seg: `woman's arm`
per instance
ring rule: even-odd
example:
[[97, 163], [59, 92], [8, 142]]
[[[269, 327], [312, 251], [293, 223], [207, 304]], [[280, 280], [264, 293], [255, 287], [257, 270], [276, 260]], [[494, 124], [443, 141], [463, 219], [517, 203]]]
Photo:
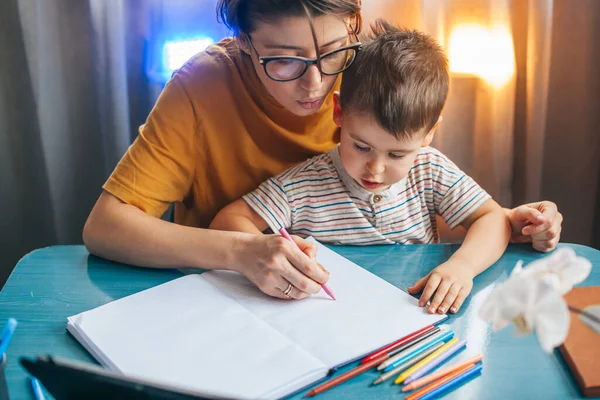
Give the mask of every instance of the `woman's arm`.
[[[548, 252], [554, 250], [559, 242], [563, 218], [562, 214], [558, 210], [556, 204], [549, 201], [538, 202], [522, 205], [513, 209], [502, 209], [510, 222], [512, 230], [511, 243], [532, 243], [533, 248], [541, 252]], [[442, 218], [438, 214], [436, 221], [442, 243], [461, 243], [464, 239], [466, 235], [466, 231], [461, 225], [451, 230]]]
[[290, 282], [297, 288], [290, 296], [299, 299], [321, 291], [321, 284], [327, 282], [328, 274], [313, 260], [316, 249], [314, 245], [299, 238], [294, 238], [301, 250], [279, 235], [257, 235], [239, 232], [227, 232], [182, 226], [150, 216], [134, 206], [126, 204], [107, 192], [103, 192], [93, 209], [84, 228], [83, 239], [87, 249], [92, 254], [118, 262], [139, 266], [159, 268], [182, 268], [227, 269], [242, 273], [265, 293], [275, 297], [286, 298], [282, 293]]

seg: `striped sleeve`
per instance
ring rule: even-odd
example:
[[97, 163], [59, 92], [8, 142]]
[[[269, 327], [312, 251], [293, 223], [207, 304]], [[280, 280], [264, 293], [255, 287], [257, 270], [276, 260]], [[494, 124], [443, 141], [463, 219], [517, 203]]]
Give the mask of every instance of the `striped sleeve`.
[[276, 177], [263, 182], [257, 189], [243, 196], [243, 200], [257, 213], [258, 213], [274, 232], [278, 232], [282, 227], [289, 228], [291, 224], [291, 212], [288, 198], [283, 185], [280, 180]]
[[463, 172], [451, 161], [440, 153], [441, 158], [436, 157], [435, 163], [431, 162], [433, 184], [436, 189], [434, 197], [434, 201], [437, 214], [443, 218], [452, 230], [459, 225], [470, 215], [488, 200], [492, 197], [470, 177]]

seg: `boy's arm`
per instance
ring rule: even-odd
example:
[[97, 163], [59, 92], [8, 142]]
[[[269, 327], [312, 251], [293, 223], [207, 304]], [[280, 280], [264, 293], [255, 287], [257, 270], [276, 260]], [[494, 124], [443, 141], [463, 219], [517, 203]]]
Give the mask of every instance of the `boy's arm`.
[[257, 213], [242, 199], [238, 199], [225, 207], [217, 214], [210, 225], [210, 229], [225, 231], [235, 231], [256, 234], [261, 234], [269, 227], [266, 221]]
[[448, 261], [458, 262], [471, 271], [474, 277], [489, 267], [499, 259], [506, 249], [511, 235], [511, 227], [505, 212], [494, 200], [490, 199], [483, 204], [460, 224], [466, 231], [466, 236], [461, 246]]
[[433, 295], [429, 309], [430, 313], [444, 313], [448, 311], [455, 312], [460, 308], [466, 297], [471, 291], [473, 278], [497, 261], [506, 249], [511, 233], [511, 227], [505, 212], [494, 200], [489, 199], [463, 221], [461, 225], [467, 232], [463, 243], [450, 259], [433, 270], [426, 276], [418, 281], [409, 289], [409, 293], [417, 293], [423, 291], [419, 301], [419, 306], [424, 306]]

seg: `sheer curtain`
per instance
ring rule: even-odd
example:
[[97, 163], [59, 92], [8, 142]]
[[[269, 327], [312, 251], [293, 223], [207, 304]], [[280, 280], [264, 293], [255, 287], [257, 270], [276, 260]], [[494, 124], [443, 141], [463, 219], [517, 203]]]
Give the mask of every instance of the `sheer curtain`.
[[1, 0], [0, 5], [0, 125], [0, 286], [4, 281], [19, 257], [36, 248], [54, 244], [81, 243], [81, 232], [86, 218], [100, 192], [102, 184], [131, 142], [132, 135], [148, 113], [149, 103], [142, 62], [144, 51], [144, 2], [136, 0]]
[[407, 0], [363, 1], [365, 19], [367, 23], [381, 16], [408, 27], [423, 30], [437, 38], [449, 53], [451, 69], [451, 87], [442, 122], [433, 144], [473, 177], [505, 207], [546, 199], [556, 202], [564, 216], [562, 240], [600, 247], [600, 75], [597, 67], [600, 63], [600, 2], [592, 0]]

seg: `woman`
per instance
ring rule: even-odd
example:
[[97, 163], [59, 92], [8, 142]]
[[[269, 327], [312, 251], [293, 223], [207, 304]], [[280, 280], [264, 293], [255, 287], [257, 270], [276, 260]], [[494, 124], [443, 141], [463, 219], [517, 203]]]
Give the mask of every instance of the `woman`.
[[[109, 179], [84, 228], [84, 242], [91, 253], [109, 259], [140, 266], [172, 268], [187, 267], [238, 270], [267, 294], [280, 298], [290, 282], [294, 287], [289, 296], [295, 298], [318, 292], [321, 284], [327, 281], [328, 273], [314, 261], [315, 248], [300, 238], [295, 238], [302, 251], [277, 235], [255, 235], [207, 230], [211, 220], [222, 207], [257, 187], [262, 181], [309, 157], [327, 151], [336, 144], [336, 128], [332, 118], [332, 93], [339, 88], [339, 74], [351, 64], [359, 49], [357, 35], [361, 29], [360, 0], [220, 0], [217, 9], [224, 21], [235, 32], [235, 39], [226, 39], [188, 61], [168, 83], [138, 136]], [[506, 211], [518, 241], [531, 241], [539, 251], [551, 251], [558, 243], [562, 217], [552, 202], [539, 202]], [[175, 224], [158, 219], [171, 203], [175, 203]]]

